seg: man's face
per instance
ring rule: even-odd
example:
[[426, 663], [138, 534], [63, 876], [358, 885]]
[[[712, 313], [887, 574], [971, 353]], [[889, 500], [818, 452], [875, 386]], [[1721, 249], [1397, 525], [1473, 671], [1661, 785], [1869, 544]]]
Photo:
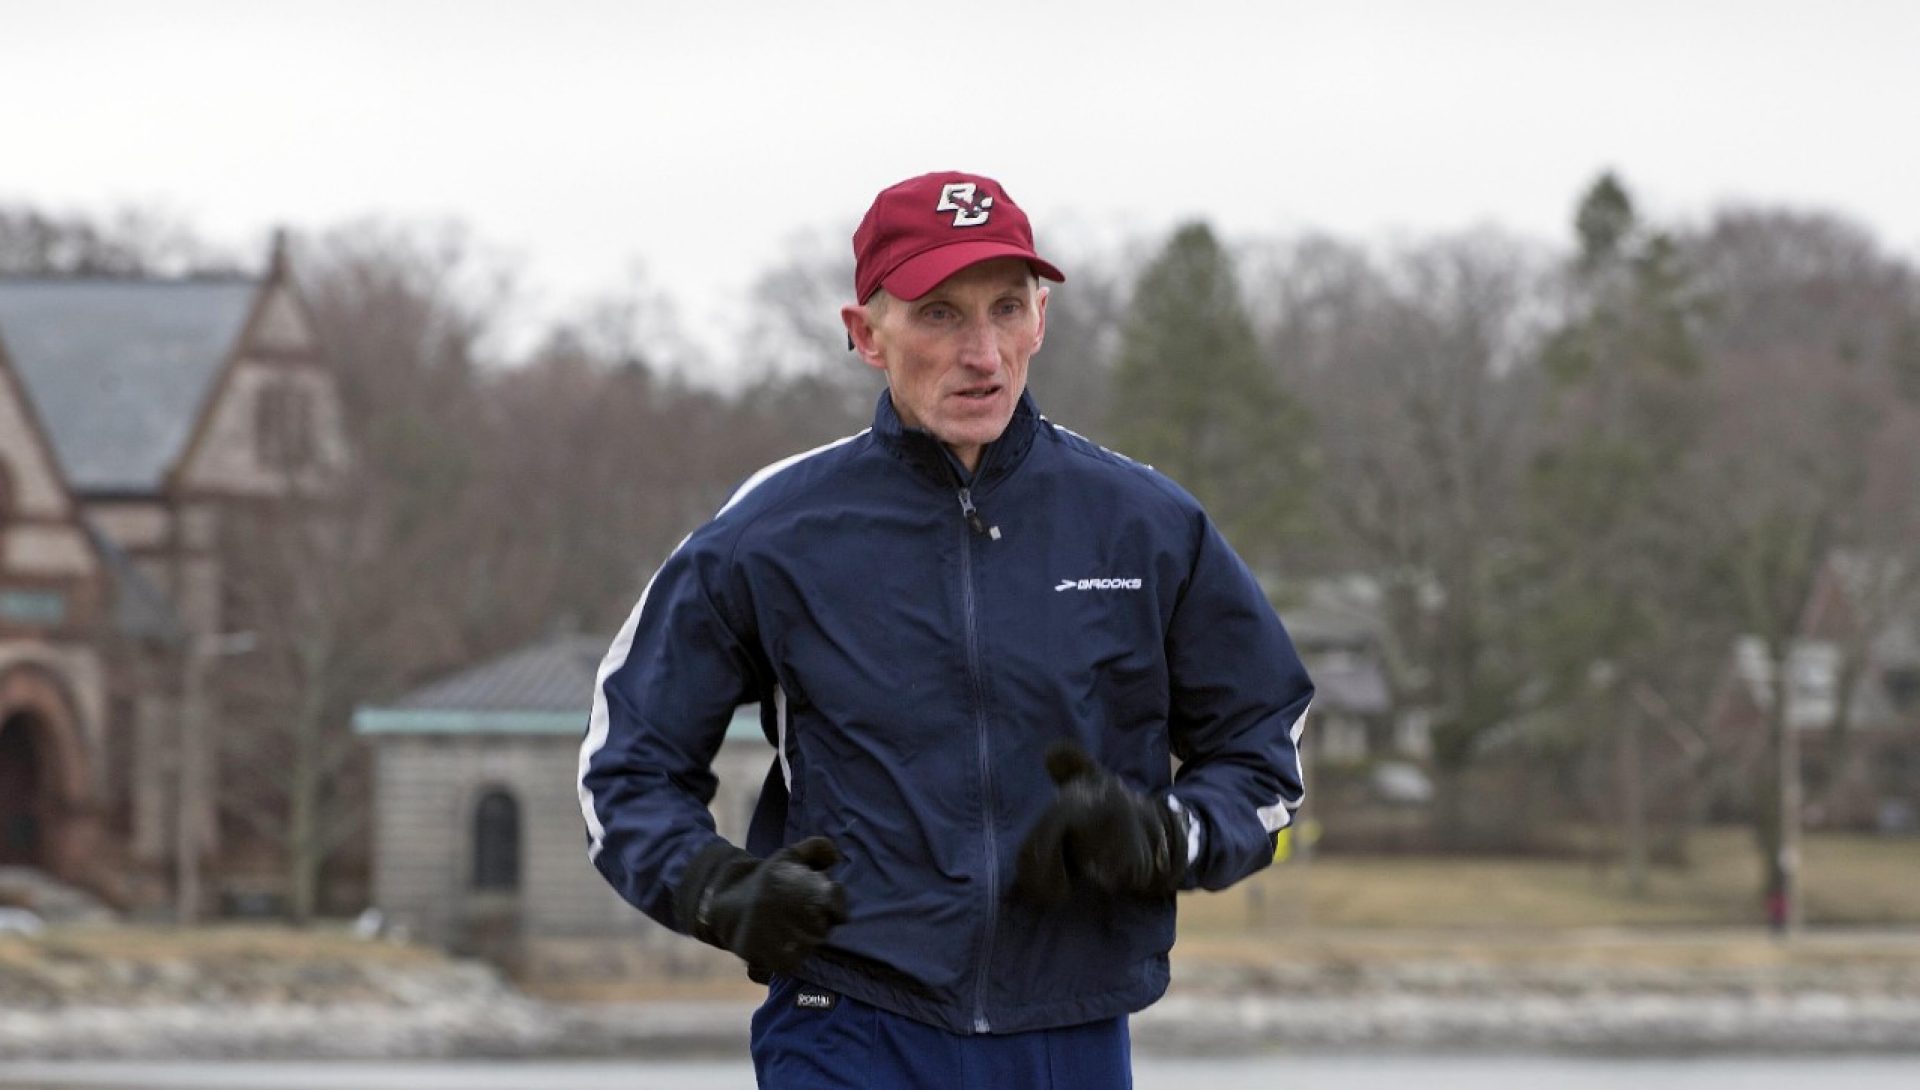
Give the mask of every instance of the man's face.
[[888, 298], [880, 305], [843, 307], [843, 318], [863, 360], [886, 373], [895, 409], [905, 425], [925, 430], [953, 450], [970, 472], [977, 466], [981, 448], [1001, 436], [1024, 389], [1029, 359], [1043, 343], [1047, 294], [1022, 259], [1004, 257], [965, 267], [919, 298], [909, 301]]

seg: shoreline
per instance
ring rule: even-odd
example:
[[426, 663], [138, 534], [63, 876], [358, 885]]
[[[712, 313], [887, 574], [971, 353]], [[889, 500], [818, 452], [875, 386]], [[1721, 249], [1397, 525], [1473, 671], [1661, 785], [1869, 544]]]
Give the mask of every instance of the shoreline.
[[[1274, 1055], [1571, 1055], [1595, 1057], [1920, 1056], [1920, 1000], [1863, 1001], [1830, 994], [1758, 1002], [1684, 1000], [1669, 996], [1613, 996], [1599, 1002], [1522, 997], [1441, 1003], [1428, 1000], [1276, 1000], [1269, 997], [1170, 997], [1132, 1019], [1136, 1055], [1175, 1058]], [[523, 1000], [521, 1004], [452, 1007], [84, 1008], [37, 1016], [0, 1013], [0, 1061], [369, 1061], [706, 1059], [745, 1056], [752, 1003], [725, 1001], [577, 1006]]]
[[[1648, 936], [1609, 932], [1522, 936], [1311, 934], [1249, 942], [1241, 935], [1181, 940], [1170, 994], [1132, 1020], [1137, 1055], [1178, 1058], [1280, 1054], [1571, 1054], [1597, 1056], [1920, 1055], [1920, 935], [1823, 936], [1781, 945], [1734, 935]], [[660, 990], [592, 1002], [529, 994], [488, 964], [451, 960], [421, 949], [300, 937], [277, 949], [255, 934], [184, 954], [159, 942], [138, 950], [121, 937], [0, 948], [0, 1061], [376, 1061], [700, 1059], [742, 1057], [756, 996], [743, 987], [702, 999], [662, 997]]]
[[[1861, 997], [1831, 993], [1740, 997], [1611, 992], [1577, 997], [1534, 994], [1444, 998], [1429, 996], [1307, 997], [1172, 995], [1132, 1019], [1134, 1045], [1138, 1055], [1176, 1057], [1275, 1054], [1571, 1054], [1595, 1056], [1920, 1055], [1920, 997]], [[569, 1004], [504, 995], [413, 1004], [162, 1005], [139, 1007], [68, 1007], [36, 1012], [0, 1010], [0, 1060], [375, 1060], [716, 1058], [745, 1055], [752, 1001], [720, 1000]]]

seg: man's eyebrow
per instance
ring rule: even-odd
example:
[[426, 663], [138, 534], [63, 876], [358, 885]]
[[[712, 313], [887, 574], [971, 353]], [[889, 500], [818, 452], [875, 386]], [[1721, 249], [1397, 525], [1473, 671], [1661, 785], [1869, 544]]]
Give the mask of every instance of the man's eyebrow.
[[[993, 292], [996, 299], [1012, 296], [1029, 297], [1032, 292], [1037, 291], [1037, 284], [1031, 276], [1021, 275], [1011, 277], [1002, 283], [994, 284], [990, 281], [986, 282]], [[946, 293], [947, 285], [942, 283], [911, 302], [912, 308], [917, 309], [937, 303], [956, 305]]]

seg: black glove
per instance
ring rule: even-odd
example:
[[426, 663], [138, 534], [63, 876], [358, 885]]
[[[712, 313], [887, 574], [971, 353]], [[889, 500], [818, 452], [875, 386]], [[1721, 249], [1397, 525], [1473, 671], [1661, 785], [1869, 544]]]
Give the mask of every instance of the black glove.
[[697, 938], [740, 956], [753, 970], [793, 973], [826, 939], [832, 928], [848, 921], [846, 891], [823, 872], [843, 859], [831, 840], [815, 836], [783, 849], [763, 860], [722, 841], [700, 851], [689, 864], [675, 893], [675, 912], [682, 929]]
[[1178, 888], [1188, 863], [1186, 819], [1163, 799], [1151, 799], [1130, 791], [1120, 780], [1097, 765], [1079, 746], [1063, 742], [1047, 753], [1047, 768], [1060, 792], [1020, 848], [1015, 887], [1022, 896], [1049, 908], [1064, 903], [1076, 886], [1106, 893], [1170, 894]]

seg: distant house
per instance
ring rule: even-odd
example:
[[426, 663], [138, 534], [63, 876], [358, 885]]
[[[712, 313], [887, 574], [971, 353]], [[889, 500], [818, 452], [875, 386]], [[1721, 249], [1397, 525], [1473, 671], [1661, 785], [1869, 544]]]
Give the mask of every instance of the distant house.
[[190, 752], [216, 754], [218, 712], [203, 681], [224, 635], [220, 526], [235, 507], [276, 499], [341, 467], [347, 458], [333, 376], [318, 351], [312, 321], [291, 282], [284, 247], [277, 244], [264, 277], [196, 279], [0, 278], [0, 865], [34, 866], [132, 902], [160, 900], [182, 844], [198, 858], [216, 850], [215, 759], [184, 761], [183, 722], [205, 726], [205, 742]]
[[1378, 587], [1371, 579], [1354, 576], [1318, 581], [1305, 587], [1301, 600], [1281, 609], [1282, 617], [1314, 681], [1316, 692], [1304, 743], [1316, 763], [1355, 765], [1386, 760], [1421, 762], [1430, 756], [1431, 748], [1426, 719], [1418, 711], [1399, 707], [1394, 699], [1385, 649], [1387, 625], [1381, 614]]
[[[373, 901], [389, 920], [418, 937], [457, 948], [486, 950], [535, 944], [543, 940], [615, 938], [657, 947], [670, 959], [699, 949], [648, 920], [613, 891], [587, 860], [584, 818], [577, 789], [579, 756], [598, 670], [609, 640], [562, 635], [429, 684], [390, 703], [357, 711], [354, 728], [375, 745]], [[762, 733], [756, 710], [745, 709], [731, 722], [715, 767], [720, 789], [711, 806], [720, 833], [739, 844], [775, 752]]]
[[[1823, 567], [1786, 658], [1786, 723], [1800, 737], [1810, 825], [1920, 832], [1920, 602], [1910, 587], [1904, 600], [1885, 594], [1887, 586], [1902, 584], [1896, 561], [1840, 553]], [[1751, 772], [1735, 782], [1753, 782], [1766, 762], [1768, 712], [1773, 702], [1773, 662], [1762, 640], [1748, 635], [1737, 640], [1709, 711], [1709, 731], [1724, 754]]]
[[75, 879], [82, 877], [101, 842], [108, 687], [101, 634], [110, 624], [114, 600], [108, 562], [68, 487], [41, 416], [0, 341], [0, 866], [33, 866]]

